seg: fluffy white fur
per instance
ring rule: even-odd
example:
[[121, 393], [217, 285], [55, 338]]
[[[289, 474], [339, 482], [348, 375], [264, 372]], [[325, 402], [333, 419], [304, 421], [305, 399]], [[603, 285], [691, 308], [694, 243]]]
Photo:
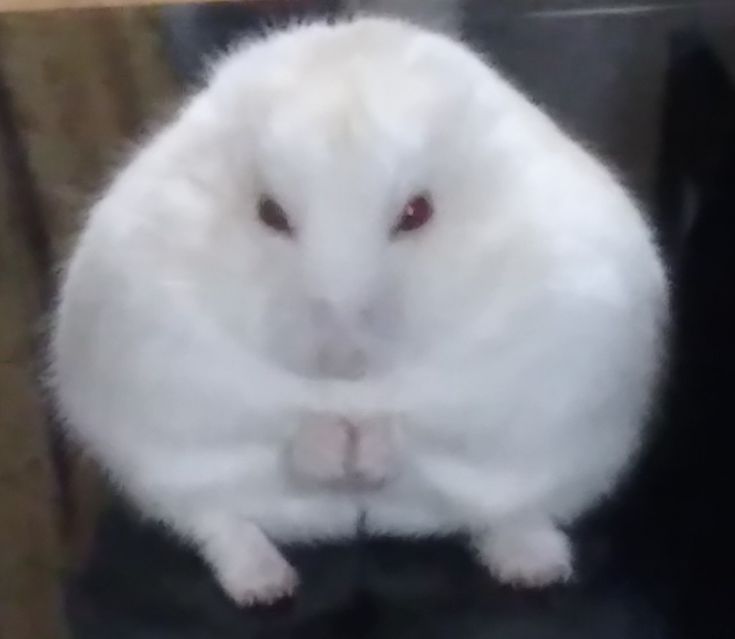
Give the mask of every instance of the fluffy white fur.
[[[70, 429], [146, 514], [158, 518], [198, 547], [230, 595], [242, 603], [273, 599], [293, 591], [298, 577], [277, 550], [277, 543], [351, 536], [362, 517], [369, 532], [415, 535], [461, 530], [469, 533], [483, 562], [502, 580], [535, 586], [566, 578], [573, 568], [569, 542], [559, 528], [609, 492], [639, 445], [660, 362], [667, 287], [651, 234], [635, 205], [607, 171], [498, 74], [459, 43], [399, 22], [364, 18], [347, 24], [299, 26], [240, 48], [218, 65], [209, 84], [120, 174], [93, 210], [65, 275], [52, 344], [52, 378]], [[396, 237], [390, 232], [405, 203], [420, 192], [430, 196], [436, 213], [422, 229]], [[276, 199], [290, 216], [294, 237], [281, 236], [258, 221], [257, 204], [262, 194]]]

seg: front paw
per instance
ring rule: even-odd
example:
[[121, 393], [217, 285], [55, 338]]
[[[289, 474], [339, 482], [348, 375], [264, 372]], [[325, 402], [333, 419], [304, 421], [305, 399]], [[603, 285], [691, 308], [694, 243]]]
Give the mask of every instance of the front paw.
[[397, 471], [399, 464], [399, 428], [392, 418], [365, 418], [357, 424], [355, 429], [356, 434], [350, 467], [350, 473], [356, 483], [372, 486], [382, 484], [391, 478]]
[[297, 476], [321, 482], [338, 482], [347, 479], [350, 473], [350, 461], [352, 454], [354, 435], [352, 425], [345, 419], [335, 415], [321, 414], [311, 414], [303, 418], [290, 444], [287, 452], [291, 468]]
[[394, 475], [398, 467], [399, 431], [394, 419], [383, 417], [363, 417], [357, 420], [326, 414], [315, 414], [304, 417], [288, 448], [288, 456], [291, 469], [297, 476], [324, 483], [348, 484], [369, 487], [380, 485]]

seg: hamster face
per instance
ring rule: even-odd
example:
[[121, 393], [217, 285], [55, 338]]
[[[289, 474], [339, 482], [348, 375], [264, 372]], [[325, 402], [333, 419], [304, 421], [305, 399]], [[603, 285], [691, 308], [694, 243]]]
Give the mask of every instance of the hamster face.
[[[346, 62], [338, 77], [305, 85], [299, 77], [265, 108], [262, 129], [254, 134], [250, 173], [255, 176], [257, 199], [251, 221], [254, 234], [263, 244], [263, 259], [278, 266], [281, 274], [280, 291], [275, 289], [269, 322], [276, 331], [282, 357], [314, 349], [309, 359], [321, 375], [356, 376], [377, 365], [377, 354], [389, 355], [389, 343], [400, 336], [402, 278], [412, 257], [435, 231], [436, 217], [443, 215], [434, 141], [443, 125], [438, 112], [456, 106], [443, 104], [419, 84], [391, 97], [380, 85], [382, 78], [368, 73], [364, 82], [356, 82], [355, 74], [365, 73], [354, 60]], [[303, 335], [307, 343], [295, 345], [287, 336]]]
[[[167, 168], [199, 191], [201, 228], [186, 226], [183, 247], [194, 237], [201, 260], [181, 260], [202, 297], [202, 304], [229, 330], [290, 369], [307, 375], [355, 378], [390, 366], [436, 343], [452, 323], [452, 309], [472, 304], [483, 263], [494, 257], [508, 267], [503, 255], [514, 246], [537, 250], [526, 220], [549, 206], [548, 201], [528, 198], [532, 184], [519, 184], [512, 169], [520, 163], [543, 165], [542, 145], [524, 147], [517, 134], [525, 128], [532, 137], [537, 117], [500, 82], [488, 84], [486, 70], [475, 57], [431, 34], [418, 32], [406, 43], [402, 25], [387, 23], [377, 38], [369, 20], [352, 26], [349, 33], [325, 33], [318, 24], [294, 38], [289, 32], [249, 46], [245, 54], [227, 61], [179, 125], [178, 146], [189, 145], [187, 165]], [[176, 233], [183, 220], [168, 218], [166, 233]]]
[[[184, 231], [198, 243], [195, 270], [188, 254], [182, 265], [198, 283], [205, 303], [232, 331], [267, 347], [269, 355], [299, 372], [320, 376], [355, 377], [388, 364], [417, 331], [405, 318], [406, 289], [424, 276], [414, 267], [431, 261], [417, 259], [422, 252], [437, 259], [437, 237], [443, 241], [447, 228], [461, 224], [465, 211], [448, 184], [467, 162], [466, 141], [455, 124], [467, 118], [467, 97], [473, 93], [471, 74], [458, 80], [447, 65], [433, 66], [421, 50], [432, 46], [432, 40], [405, 48], [400, 59], [388, 61], [379, 41], [368, 42], [378, 60], [366, 60], [347, 38], [334, 38], [316, 47], [306, 38], [294, 43], [285, 35], [253, 46], [247, 57], [237, 58], [219, 72], [210, 88], [195, 103], [185, 132], [192, 137], [190, 163], [182, 173], [198, 191], [201, 207], [199, 232]], [[237, 277], [246, 282], [259, 279], [263, 294], [237, 284]], [[182, 221], [168, 219], [170, 234]], [[427, 277], [421, 286], [429, 288], [436, 277]], [[454, 190], [467, 190], [455, 182]]]

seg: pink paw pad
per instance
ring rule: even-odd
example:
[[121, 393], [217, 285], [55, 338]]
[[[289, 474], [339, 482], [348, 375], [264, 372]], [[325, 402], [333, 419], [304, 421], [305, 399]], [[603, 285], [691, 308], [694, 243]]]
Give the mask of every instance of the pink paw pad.
[[346, 479], [349, 473], [349, 460], [354, 436], [351, 425], [346, 420], [336, 417], [317, 415], [304, 419], [291, 443], [289, 453], [292, 468], [298, 475], [318, 481], [331, 482]]

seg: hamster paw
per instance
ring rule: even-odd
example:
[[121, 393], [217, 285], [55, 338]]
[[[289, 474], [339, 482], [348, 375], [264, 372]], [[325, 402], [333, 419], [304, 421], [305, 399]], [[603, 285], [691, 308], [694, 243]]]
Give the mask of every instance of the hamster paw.
[[212, 566], [221, 586], [234, 601], [242, 606], [270, 604], [293, 595], [298, 585], [298, 574], [277, 549], [254, 524], [245, 523], [221, 534], [218, 538], [211, 538], [204, 552]]
[[350, 470], [355, 482], [371, 485], [382, 484], [394, 474], [398, 465], [398, 433], [395, 424], [389, 419], [380, 418], [361, 421], [356, 427], [357, 432]]
[[556, 583], [569, 580], [573, 575], [571, 545], [567, 536], [550, 522], [539, 524], [510, 526], [495, 530], [487, 535], [476, 540], [475, 544], [481, 559], [500, 582], [517, 587], [540, 588]]
[[310, 415], [304, 419], [290, 444], [288, 452], [291, 466], [298, 476], [326, 483], [348, 482], [360, 486], [374, 486], [384, 483], [396, 471], [398, 454], [398, 432], [393, 420], [389, 418], [363, 418], [356, 422], [336, 415]]
[[350, 460], [354, 437], [353, 428], [348, 421], [337, 416], [322, 414], [314, 414], [304, 418], [290, 445], [288, 453], [292, 469], [300, 476], [322, 482], [334, 482], [346, 479], [349, 473]]

